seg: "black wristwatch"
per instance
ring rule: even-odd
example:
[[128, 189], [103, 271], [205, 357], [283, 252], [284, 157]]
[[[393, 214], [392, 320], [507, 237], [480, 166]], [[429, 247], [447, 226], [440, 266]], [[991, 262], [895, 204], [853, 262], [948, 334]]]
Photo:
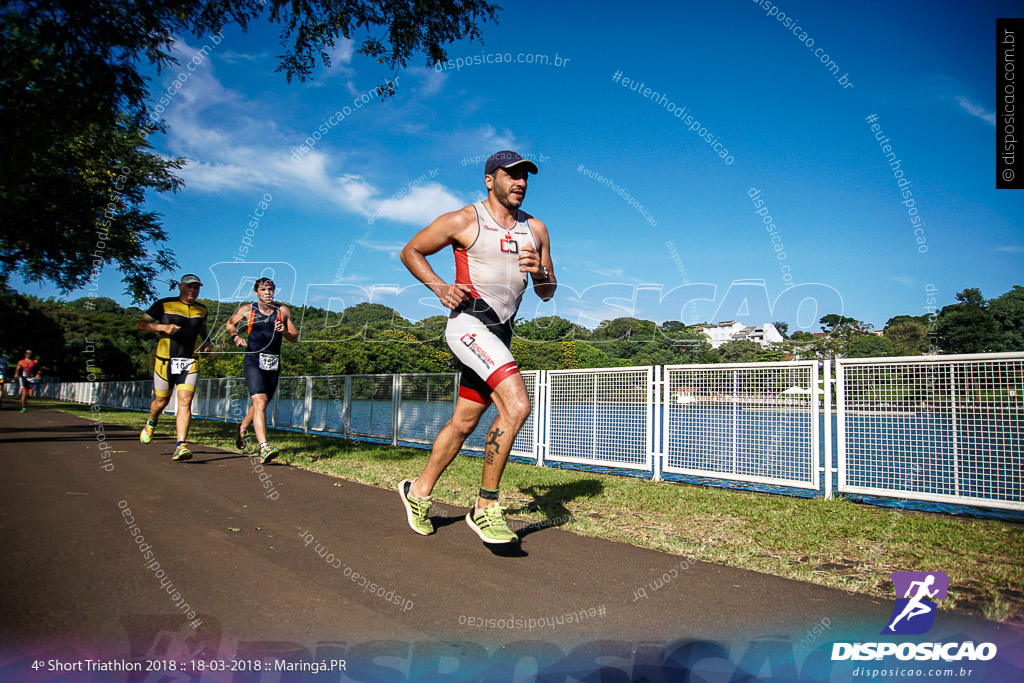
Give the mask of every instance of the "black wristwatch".
[[550, 279], [550, 275], [548, 270], [546, 266], [542, 265], [540, 267], [543, 272], [543, 277], [539, 278], [535, 276], [534, 278], [535, 282], [542, 281], [546, 281]]

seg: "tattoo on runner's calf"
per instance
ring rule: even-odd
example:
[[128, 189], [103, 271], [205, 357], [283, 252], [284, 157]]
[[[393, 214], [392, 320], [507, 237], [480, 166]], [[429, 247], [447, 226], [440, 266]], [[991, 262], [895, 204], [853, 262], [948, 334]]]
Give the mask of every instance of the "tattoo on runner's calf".
[[489, 438], [485, 447], [485, 464], [490, 465], [494, 464], [494, 458], [501, 445], [497, 439], [505, 433], [495, 427], [489, 434]]

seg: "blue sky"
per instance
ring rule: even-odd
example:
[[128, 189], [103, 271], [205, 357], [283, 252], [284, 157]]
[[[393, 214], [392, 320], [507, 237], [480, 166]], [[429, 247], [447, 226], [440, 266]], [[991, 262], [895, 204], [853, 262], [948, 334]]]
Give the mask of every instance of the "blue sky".
[[[331, 68], [319, 67], [310, 82], [288, 84], [276, 67], [278, 27], [267, 25], [225, 30], [221, 42], [187, 36], [178, 43], [181, 66], [153, 79], [154, 103], [171, 87], [175, 91], [163, 113], [169, 131], [152, 139], [159, 152], [189, 158], [184, 192], [150, 196], [149, 207], [161, 213], [182, 272], [197, 272], [204, 280], [203, 297], [234, 299], [237, 281], [273, 269], [282, 299], [334, 308], [373, 299], [414, 320], [441, 312], [439, 303], [407, 273], [396, 255], [403, 244], [434, 217], [484, 197], [482, 157], [506, 147], [537, 158], [541, 174], [532, 176], [524, 208], [548, 224], [560, 291], [549, 304], [527, 294], [520, 316], [558, 314], [587, 325], [622, 315], [690, 322], [736, 319], [752, 324], [779, 319], [817, 332], [819, 316], [836, 311], [881, 326], [894, 314], [924, 314], [929, 295], [952, 304], [955, 292], [974, 285], [990, 298], [1024, 282], [1024, 237], [1021, 192], [994, 190], [995, 18], [1020, 14], [1016, 3], [890, 2], [827, 3], [783, 1], [774, 12], [764, 0], [699, 3], [514, 3], [483, 28], [485, 43], [458, 43], [449, 49], [450, 60], [509, 54], [514, 63], [479, 63], [448, 69], [426, 69], [420, 57], [400, 73], [394, 98], [353, 105], [390, 72], [339, 43]], [[867, 116], [872, 115], [889, 142], [914, 202], [909, 207]], [[115, 269], [102, 272], [99, 292], [127, 304]], [[242, 263], [232, 263], [264, 196], [269, 196]], [[179, 88], [172, 81], [203, 45], [212, 47]], [[446, 252], [431, 259], [441, 277], [453, 278], [453, 258]], [[326, 130], [307, 153], [295, 152], [322, 124]], [[14, 283], [24, 292], [51, 296], [55, 289]], [[674, 113], [683, 108], [712, 138]], [[526, 55], [544, 55], [549, 64], [527, 63]], [[834, 75], [820, 54], [839, 67]]]

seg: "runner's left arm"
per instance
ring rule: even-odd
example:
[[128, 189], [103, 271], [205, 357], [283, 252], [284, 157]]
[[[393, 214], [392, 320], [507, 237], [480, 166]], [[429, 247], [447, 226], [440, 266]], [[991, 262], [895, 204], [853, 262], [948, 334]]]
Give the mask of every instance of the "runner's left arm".
[[275, 323], [275, 331], [280, 332], [284, 338], [293, 343], [298, 341], [298, 331], [294, 324], [290, 311], [287, 306], [282, 305], [279, 309], [279, 314], [278, 319]]
[[[543, 301], [548, 301], [554, 296], [557, 284], [550, 252], [549, 234], [545, 224], [534, 217], [530, 217], [529, 223], [537, 243], [537, 250], [529, 249], [524, 249], [520, 256], [520, 272], [528, 272], [532, 274], [534, 285], [534, 290]], [[544, 279], [542, 266], [547, 267], [548, 277]]]
[[212, 341], [208, 332], [208, 328], [205, 319], [200, 330], [200, 336], [203, 340], [199, 350], [202, 353], [209, 353], [212, 349]]

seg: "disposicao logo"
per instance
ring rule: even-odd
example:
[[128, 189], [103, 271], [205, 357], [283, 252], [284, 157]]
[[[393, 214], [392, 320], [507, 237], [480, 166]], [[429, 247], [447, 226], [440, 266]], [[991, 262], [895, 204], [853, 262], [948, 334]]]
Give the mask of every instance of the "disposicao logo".
[[896, 572], [891, 574], [897, 599], [888, 625], [880, 634], [920, 635], [930, 630], [934, 623], [937, 605], [933, 600], [945, 600], [949, 584], [949, 576], [943, 572]]
[[[950, 578], [943, 572], [896, 572], [891, 574], [897, 598], [888, 624], [880, 635], [919, 635], [928, 632], [934, 624], [937, 607], [935, 600], [945, 600]], [[997, 647], [992, 643], [969, 642], [881, 643], [833, 643], [831, 660], [880, 660], [893, 655], [899, 660], [938, 661], [989, 661], [997, 655]]]

